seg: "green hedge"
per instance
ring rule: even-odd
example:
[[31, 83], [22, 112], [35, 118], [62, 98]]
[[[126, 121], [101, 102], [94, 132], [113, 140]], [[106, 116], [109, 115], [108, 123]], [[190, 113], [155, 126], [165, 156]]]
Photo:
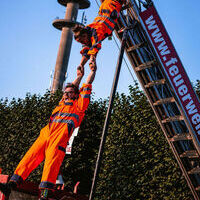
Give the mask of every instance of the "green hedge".
[[[145, 96], [136, 83], [134, 86], [130, 86], [129, 95], [121, 94], [116, 96], [107, 138], [104, 151], [103, 158], [96, 191], [95, 200], [109, 200], [128, 199], [132, 200], [161, 199], [175, 199], [173, 200], [193, 199], [191, 193], [163, 134], [156, 120], [153, 112], [149, 105]], [[12, 174], [15, 168], [20, 160], [39, 134], [40, 129], [47, 124], [52, 110], [57, 105], [62, 93], [58, 92], [53, 98], [48, 91], [44, 96], [34, 95], [27, 94], [26, 99], [13, 99], [9, 104], [7, 100], [1, 100], [0, 105], [0, 144], [0, 166], [3, 170], [4, 174]], [[78, 137], [76, 137], [73, 145], [72, 156], [66, 155], [63, 165], [63, 174], [67, 190], [72, 190], [77, 181], [81, 182], [79, 190], [80, 193], [89, 194], [97, 155], [105, 117], [108, 100], [95, 100], [93, 99], [87, 111], [86, 116], [81, 126]], [[41, 166], [30, 175], [29, 180], [39, 182], [41, 177], [42, 170]], [[199, 95], [199, 82], [197, 81], [196, 88]]]

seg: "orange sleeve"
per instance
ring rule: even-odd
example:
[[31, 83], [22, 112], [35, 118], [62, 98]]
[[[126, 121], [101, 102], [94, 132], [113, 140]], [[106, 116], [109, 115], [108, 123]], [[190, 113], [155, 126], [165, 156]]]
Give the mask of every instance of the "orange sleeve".
[[80, 90], [80, 92], [78, 100], [78, 110], [81, 112], [85, 112], [87, 109], [89, 105], [90, 101], [90, 97], [92, 89], [92, 85], [90, 84], [86, 84], [84, 83]]
[[82, 56], [88, 57], [88, 52], [90, 48], [91, 47], [85, 46], [83, 46], [81, 52], [80, 50], [80, 54], [82, 54]]
[[92, 45], [90, 49], [89, 49], [87, 53], [89, 56], [92, 55], [96, 55], [99, 51], [101, 48], [101, 41], [96, 41], [94, 37], [92, 37], [91, 40]]
[[91, 55], [96, 55], [99, 51], [101, 48], [101, 43], [99, 43], [101, 42], [97, 43], [90, 48], [87, 54], [90, 56]]

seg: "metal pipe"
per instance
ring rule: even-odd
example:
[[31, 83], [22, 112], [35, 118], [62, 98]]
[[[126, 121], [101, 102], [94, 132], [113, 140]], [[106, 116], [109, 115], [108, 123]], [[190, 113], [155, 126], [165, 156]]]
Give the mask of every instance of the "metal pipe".
[[[53, 93], [58, 89], [62, 89], [64, 81], [65, 81], [65, 75], [67, 70], [68, 64], [71, 48], [73, 36], [73, 34], [70, 27], [63, 27], [62, 30], [60, 43], [58, 52], [57, 57], [54, 75], [52, 88], [51, 91]], [[66, 10], [65, 19], [71, 21], [76, 21], [78, 11], [79, 7], [79, 4], [74, 2], [69, 2], [68, 4], [67, 2]]]
[[117, 86], [122, 62], [125, 48], [126, 44], [126, 40], [127, 36], [128, 28], [125, 28], [123, 34], [119, 56], [118, 61], [116, 68], [115, 74], [112, 87], [110, 96], [109, 105], [107, 111], [106, 117], [102, 134], [101, 141], [100, 145], [97, 159], [96, 164], [93, 180], [90, 195], [89, 200], [92, 200], [96, 190], [96, 180], [98, 177], [99, 170], [101, 165], [102, 157], [103, 152], [105, 143], [110, 120], [113, 104], [113, 103], [115, 96]]

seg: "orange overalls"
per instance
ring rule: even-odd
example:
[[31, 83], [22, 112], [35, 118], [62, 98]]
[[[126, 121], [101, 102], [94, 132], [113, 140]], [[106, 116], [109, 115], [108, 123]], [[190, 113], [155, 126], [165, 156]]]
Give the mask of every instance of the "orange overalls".
[[127, 0], [104, 0], [99, 9], [98, 16], [94, 19], [93, 23], [90, 24], [85, 27], [89, 32], [90, 34], [90, 45], [83, 45], [83, 47], [80, 53], [84, 56], [88, 58], [92, 55], [96, 55], [101, 48], [101, 42], [107, 37], [111, 35], [114, 29], [118, 19], [120, 10], [121, 10], [123, 4]]
[[55, 185], [59, 170], [65, 155], [65, 150], [70, 137], [74, 129], [80, 125], [83, 119], [85, 112], [88, 107], [90, 100], [90, 96], [92, 88], [91, 84], [84, 84], [80, 90], [80, 94], [78, 99], [74, 100], [69, 100], [66, 104], [62, 99], [58, 106], [54, 109], [50, 118], [49, 124], [44, 127], [41, 131], [39, 136], [32, 146], [28, 151], [20, 162], [10, 180], [19, 183], [27, 178], [32, 171], [45, 159], [41, 183], [39, 187], [42, 189], [46, 188], [53, 189]]

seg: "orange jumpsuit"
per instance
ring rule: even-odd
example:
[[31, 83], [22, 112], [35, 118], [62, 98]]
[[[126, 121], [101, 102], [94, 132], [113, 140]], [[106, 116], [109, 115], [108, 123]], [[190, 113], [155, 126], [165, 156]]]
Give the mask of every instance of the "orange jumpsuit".
[[85, 112], [88, 107], [90, 100], [90, 96], [92, 88], [91, 84], [84, 84], [80, 90], [80, 94], [78, 99], [74, 100], [70, 100], [66, 103], [61, 100], [58, 106], [54, 109], [50, 118], [49, 124], [44, 127], [41, 131], [39, 136], [32, 146], [20, 162], [10, 180], [15, 182], [19, 183], [27, 178], [32, 171], [45, 159], [42, 177], [40, 187], [42, 189], [47, 188], [52, 189], [54, 188], [59, 170], [65, 155], [65, 150], [70, 137], [74, 129], [80, 125], [83, 119]]
[[104, 0], [99, 9], [98, 16], [94, 19], [93, 23], [90, 24], [85, 27], [88, 30], [90, 39], [90, 45], [83, 45], [83, 47], [80, 53], [84, 56], [88, 58], [92, 55], [96, 55], [101, 48], [101, 42], [107, 37], [111, 35], [114, 29], [118, 19], [120, 10], [121, 10], [123, 4], [127, 0]]

